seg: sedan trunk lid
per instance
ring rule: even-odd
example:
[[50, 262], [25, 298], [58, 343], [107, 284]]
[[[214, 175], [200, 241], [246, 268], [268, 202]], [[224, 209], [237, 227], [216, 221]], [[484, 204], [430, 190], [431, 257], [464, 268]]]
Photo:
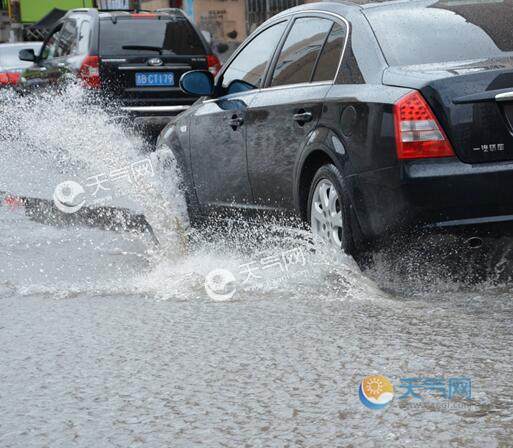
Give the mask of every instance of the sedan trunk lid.
[[478, 60], [408, 66], [391, 67], [385, 70], [382, 81], [386, 85], [416, 89], [422, 93], [444, 129], [458, 157], [465, 163], [480, 163], [513, 160], [513, 57]]

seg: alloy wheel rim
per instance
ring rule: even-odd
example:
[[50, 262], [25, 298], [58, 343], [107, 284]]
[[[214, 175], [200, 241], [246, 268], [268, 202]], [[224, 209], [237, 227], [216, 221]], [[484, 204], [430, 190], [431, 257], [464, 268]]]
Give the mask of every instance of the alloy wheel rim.
[[343, 226], [341, 202], [340, 198], [332, 182], [327, 179], [322, 179], [317, 185], [314, 192], [311, 207], [311, 227], [315, 238], [322, 240], [338, 249], [342, 249], [342, 243], [344, 230]]

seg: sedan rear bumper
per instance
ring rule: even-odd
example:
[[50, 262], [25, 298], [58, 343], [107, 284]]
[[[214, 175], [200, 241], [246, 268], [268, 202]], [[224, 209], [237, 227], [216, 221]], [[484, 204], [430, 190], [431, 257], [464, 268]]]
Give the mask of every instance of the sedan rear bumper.
[[377, 237], [396, 228], [405, 226], [410, 227], [425, 226], [441, 228], [470, 227], [477, 227], [492, 223], [512, 224], [513, 220], [513, 162], [503, 162], [473, 165], [464, 163], [455, 158], [445, 158], [413, 161], [409, 161], [397, 166], [356, 175], [350, 178], [350, 185], [353, 195], [353, 202], [363, 233], [370, 237]]

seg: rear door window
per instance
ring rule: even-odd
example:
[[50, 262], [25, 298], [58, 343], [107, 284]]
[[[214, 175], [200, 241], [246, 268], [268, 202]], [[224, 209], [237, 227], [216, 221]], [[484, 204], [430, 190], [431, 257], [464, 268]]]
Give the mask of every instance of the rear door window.
[[337, 72], [347, 33], [346, 27], [336, 23], [334, 23], [319, 57], [313, 78], [313, 82], [320, 81], [333, 81]]
[[296, 19], [288, 35], [282, 48], [272, 77], [271, 86], [276, 86], [310, 82], [315, 64], [329, 32], [333, 24], [331, 20], [313, 17], [305, 17]]
[[[206, 52], [201, 40], [187, 19], [178, 17], [170, 20], [138, 18], [128, 19], [120, 18], [114, 22], [109, 18], [100, 21], [100, 55], [132, 55], [140, 53], [150, 53], [154, 51], [141, 47], [153, 47], [162, 49], [162, 54], [189, 55], [204, 55]], [[126, 46], [137, 46], [141, 49], [127, 49]]]

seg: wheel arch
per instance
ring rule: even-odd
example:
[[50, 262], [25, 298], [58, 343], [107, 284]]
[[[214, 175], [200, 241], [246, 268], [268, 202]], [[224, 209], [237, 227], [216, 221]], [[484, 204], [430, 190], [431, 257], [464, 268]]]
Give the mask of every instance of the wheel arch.
[[[318, 169], [325, 164], [333, 164], [343, 174], [347, 174], [350, 170], [350, 162], [346, 146], [341, 138], [332, 130], [328, 128], [320, 127], [310, 134], [307, 142], [297, 158], [294, 174], [294, 203], [296, 211], [304, 222], [307, 222], [307, 217], [308, 199], [311, 183]], [[353, 199], [349, 191], [349, 197], [353, 235], [358, 242], [364, 239], [361, 230], [359, 219], [353, 203]]]
[[343, 173], [344, 161], [346, 154], [344, 145], [338, 136], [331, 130], [327, 128], [318, 128], [310, 134], [307, 142], [298, 156], [296, 161], [294, 173], [294, 205], [302, 220], [306, 222], [308, 196], [311, 183], [318, 169], [325, 164], [332, 163]]

